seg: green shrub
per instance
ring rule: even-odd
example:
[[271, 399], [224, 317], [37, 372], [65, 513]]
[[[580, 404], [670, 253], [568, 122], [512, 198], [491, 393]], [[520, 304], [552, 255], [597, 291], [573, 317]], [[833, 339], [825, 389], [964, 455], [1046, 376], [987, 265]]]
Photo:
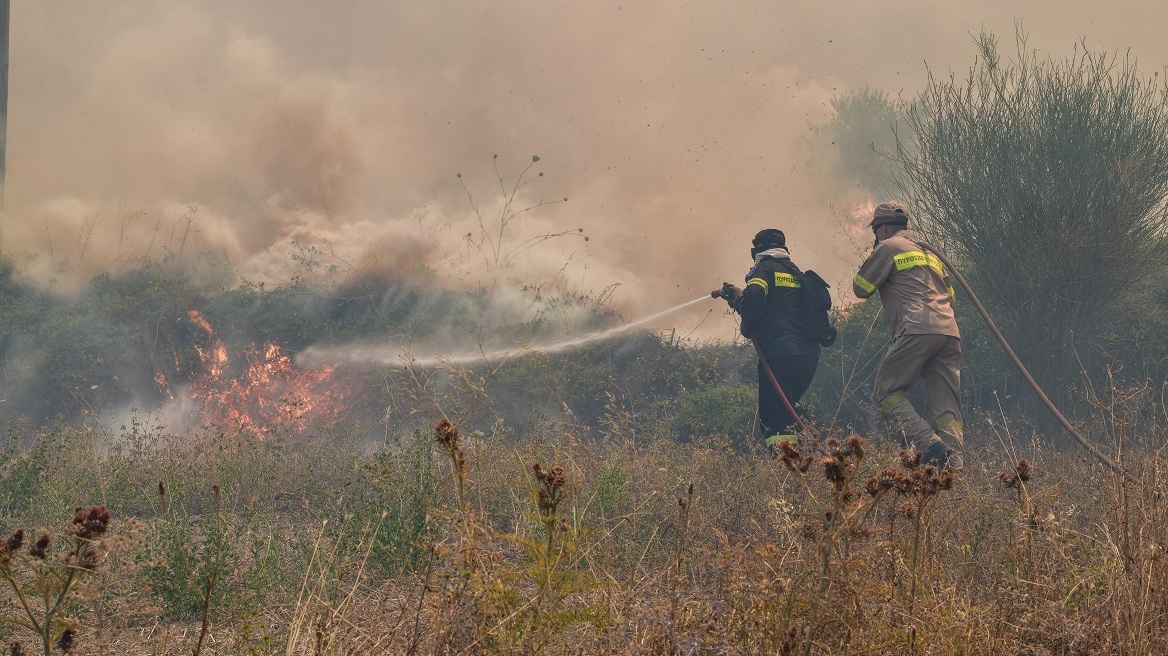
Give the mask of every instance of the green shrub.
[[678, 402], [674, 420], [674, 427], [678, 434], [685, 438], [714, 434], [725, 435], [737, 446], [745, 446], [754, 432], [757, 401], [757, 389], [752, 385], [741, 383], [721, 383], [683, 392]]

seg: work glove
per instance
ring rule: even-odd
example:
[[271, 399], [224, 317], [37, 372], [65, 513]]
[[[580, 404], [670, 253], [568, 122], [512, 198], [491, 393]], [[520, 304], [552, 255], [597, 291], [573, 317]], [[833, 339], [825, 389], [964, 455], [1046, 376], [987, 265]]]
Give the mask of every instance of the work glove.
[[728, 304], [732, 307], [736, 307], [743, 293], [741, 289], [728, 282], [724, 282], [721, 288], [720, 293], [721, 298], [725, 299]]

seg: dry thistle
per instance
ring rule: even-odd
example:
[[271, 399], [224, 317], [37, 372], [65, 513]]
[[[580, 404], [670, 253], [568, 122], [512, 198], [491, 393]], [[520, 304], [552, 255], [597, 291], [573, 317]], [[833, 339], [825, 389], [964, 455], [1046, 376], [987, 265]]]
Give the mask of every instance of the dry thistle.
[[35, 558], [43, 560], [46, 556], [46, 553], [51, 541], [51, 536], [47, 533], [42, 533], [35, 542], [29, 549], [29, 554]]
[[[61, 616], [69, 605], [92, 600], [79, 586], [82, 579], [96, 571], [110, 541], [102, 537], [109, 530], [111, 515], [105, 506], [75, 507], [72, 519], [63, 533], [63, 546], [59, 557], [48, 558], [48, 551], [53, 539], [48, 532], [41, 533], [23, 555], [19, 550], [24, 544], [24, 531], [18, 530], [0, 542], [0, 580], [5, 582], [13, 596], [20, 600], [16, 615], [10, 616], [10, 626], [20, 627], [36, 634], [46, 656], [54, 648], [66, 654], [76, 647], [76, 628]], [[24, 654], [25, 650], [19, 642], [11, 642], [8, 649], [10, 654]]]
[[9, 552], [14, 552], [19, 550], [23, 544], [24, 534], [24, 529], [19, 529], [6, 539], [5, 545]]
[[779, 442], [780, 459], [791, 472], [803, 474], [807, 472], [814, 459], [811, 455], [806, 456], [802, 455], [796, 446], [789, 442]]
[[565, 489], [566, 475], [562, 466], [555, 465], [550, 470], [546, 470], [537, 462], [532, 465], [532, 470], [539, 488], [535, 491], [539, 518], [544, 527], [546, 535], [545, 553], [550, 556], [553, 551], [555, 530], [558, 525], [562, 532], [567, 533], [569, 528], [566, 518], [559, 517], [558, 510], [566, 495]]
[[74, 645], [75, 631], [72, 629], [67, 629], [61, 633], [57, 641], [56, 646], [63, 652], [68, 652], [72, 649]]
[[900, 471], [893, 467], [887, 467], [878, 474], [869, 478], [866, 484], [866, 490], [868, 494], [874, 497], [885, 490], [892, 489], [902, 490], [905, 486], [905, 481], [903, 476]]
[[459, 431], [449, 419], [443, 418], [435, 425], [435, 440], [451, 460], [455, 467], [460, 472], [465, 471], [466, 460], [465, 453], [461, 444]]
[[845, 453], [848, 454], [855, 455], [856, 459], [859, 460], [863, 459], [865, 454], [864, 449], [864, 440], [859, 434], [852, 434], [845, 440]]
[[1032, 475], [1032, 465], [1025, 459], [1021, 459], [1016, 464], [1015, 471], [1012, 475], [1003, 472], [999, 474], [999, 481], [1007, 488], [1015, 488], [1030, 480]]
[[899, 456], [902, 466], [906, 469], [914, 469], [920, 466], [923, 456], [923, 452], [919, 451], [900, 450]]
[[81, 507], [76, 507], [70, 530], [81, 539], [91, 540], [102, 534], [107, 530], [111, 517], [110, 513], [105, 506], [94, 506], [87, 511]]
[[858, 435], [852, 434], [841, 444], [839, 440], [833, 437], [826, 440], [825, 445], [828, 455], [821, 460], [825, 473], [825, 477], [843, 496], [844, 500], [851, 499], [851, 493], [847, 484], [864, 455], [864, 439]]
[[559, 505], [563, 498], [563, 488], [567, 479], [562, 466], [556, 465], [549, 471], [543, 469], [538, 462], [533, 464], [532, 469], [536, 479], [540, 487], [537, 493], [539, 509], [542, 516], [554, 518], [557, 513]]

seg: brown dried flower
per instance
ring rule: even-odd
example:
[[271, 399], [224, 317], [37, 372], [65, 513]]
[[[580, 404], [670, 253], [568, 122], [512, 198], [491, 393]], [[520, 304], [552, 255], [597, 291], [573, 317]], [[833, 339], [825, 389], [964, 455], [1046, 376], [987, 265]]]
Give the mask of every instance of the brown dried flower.
[[20, 549], [23, 543], [24, 535], [24, 529], [19, 529], [8, 537], [5, 544], [9, 552], [14, 552]]
[[74, 644], [75, 633], [73, 629], [67, 629], [62, 632], [57, 641], [56, 646], [63, 652], [68, 652], [73, 648]]
[[107, 530], [111, 516], [106, 506], [94, 506], [87, 511], [81, 507], [76, 507], [72, 523], [72, 529], [77, 536], [83, 539], [92, 539], [102, 534]]
[[459, 432], [449, 419], [443, 418], [435, 425], [435, 440], [442, 446], [448, 449], [459, 447]]
[[999, 481], [1007, 488], [1013, 488], [1018, 487], [1023, 483], [1028, 482], [1032, 476], [1032, 465], [1025, 459], [1021, 459], [1016, 464], [1014, 474], [999, 473]]
[[864, 458], [864, 447], [865, 441], [859, 434], [852, 434], [845, 440], [845, 451], [856, 456], [857, 460]]
[[899, 454], [902, 466], [907, 469], [913, 469], [917, 467], [921, 464], [923, 456], [923, 452], [917, 451], [901, 450]]
[[39, 559], [43, 559], [46, 557], [46, 553], [51, 541], [51, 536], [47, 533], [42, 533], [35, 542], [29, 549], [29, 554], [34, 557]]
[[1022, 459], [1017, 462], [1016, 469], [1018, 479], [1023, 482], [1026, 482], [1030, 480], [1032, 473], [1031, 464], [1026, 459]]

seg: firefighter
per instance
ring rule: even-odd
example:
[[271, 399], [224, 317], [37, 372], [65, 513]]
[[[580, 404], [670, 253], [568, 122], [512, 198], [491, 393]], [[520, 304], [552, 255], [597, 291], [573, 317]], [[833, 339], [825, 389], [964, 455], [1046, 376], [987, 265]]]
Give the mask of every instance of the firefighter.
[[[861, 299], [868, 298], [878, 291], [893, 340], [877, 371], [873, 399], [882, 416], [903, 431], [905, 440], [924, 455], [923, 462], [960, 470], [962, 463], [963, 438], [960, 393], [961, 340], [954, 314], [954, 290], [941, 262], [916, 242], [908, 228], [909, 214], [900, 202], [886, 202], [876, 206], [870, 226], [876, 237], [876, 245], [853, 279], [853, 292]], [[907, 398], [907, 391], [919, 378], [923, 379], [927, 421], [918, 414]]]
[[[808, 311], [799, 290], [803, 281], [802, 273], [791, 260], [783, 231], [776, 229], [764, 229], [757, 233], [752, 242], [751, 255], [755, 263], [745, 277], [745, 288], [741, 289], [724, 282], [721, 294], [741, 317], [741, 335], [755, 341], [790, 404], [801, 418], [804, 412], [799, 402], [809, 387], [818, 364], [820, 346], [816, 338], [807, 329]], [[758, 367], [758, 408], [759, 422], [768, 447], [775, 447], [780, 442], [796, 442], [798, 419], [790, 412], [767, 375], [760, 360]]]

